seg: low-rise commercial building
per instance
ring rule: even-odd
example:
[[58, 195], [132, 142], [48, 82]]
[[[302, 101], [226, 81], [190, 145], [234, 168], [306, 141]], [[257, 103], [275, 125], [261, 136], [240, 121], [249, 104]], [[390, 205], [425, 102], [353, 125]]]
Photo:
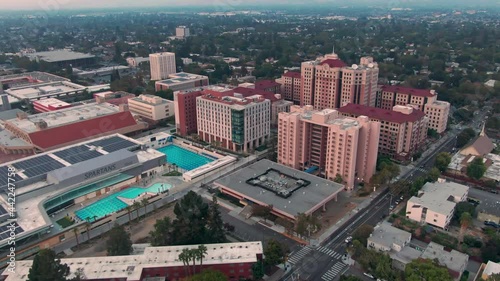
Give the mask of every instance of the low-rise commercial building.
[[418, 193], [419, 194], [409, 199], [406, 209], [406, 217], [423, 224], [426, 223], [446, 230], [454, 214], [456, 203], [463, 202], [467, 199], [469, 187], [461, 184], [450, 182], [439, 182], [433, 183], [427, 182]]
[[173, 101], [167, 100], [160, 97], [151, 95], [143, 94], [138, 97], [134, 98], [128, 99], [129, 110], [134, 113], [139, 115], [148, 121], [153, 122], [158, 122], [174, 115], [174, 105]]
[[66, 108], [71, 107], [71, 104], [65, 102], [57, 99], [55, 98], [48, 98], [46, 99], [38, 100], [33, 102], [33, 106], [34, 110], [41, 113], [43, 112], [47, 112], [54, 111]]
[[297, 106], [292, 106], [289, 113], [284, 112], [279, 113], [278, 132], [278, 163], [300, 170], [311, 169], [319, 170], [318, 173], [331, 180], [341, 177], [347, 188], [352, 189], [356, 181], [369, 182], [375, 171], [380, 133], [380, 122], [370, 121], [368, 117], [362, 115], [357, 118], [343, 117], [338, 111], [331, 109], [325, 109], [320, 111], [314, 110], [312, 106], [301, 107]]
[[182, 72], [169, 75], [167, 79], [155, 82], [155, 87], [156, 91], [168, 90], [169, 89], [175, 92], [176, 91], [187, 90], [199, 87], [208, 86], [209, 84], [209, 78], [206, 76]]
[[59, 50], [49, 51], [30, 53], [25, 55], [29, 58], [37, 62], [43, 61], [47, 63], [53, 64], [61, 67], [65, 67], [70, 65], [74, 67], [91, 65], [95, 63], [95, 56], [90, 54], [86, 54], [72, 51], [70, 50], [63, 49]]
[[259, 161], [232, 174], [218, 180], [213, 183], [221, 192], [237, 199], [243, 204], [248, 205], [272, 206], [272, 213], [277, 216], [294, 222], [300, 213], [311, 215], [326, 208], [326, 204], [332, 200], [336, 200], [337, 196], [343, 189], [343, 185], [311, 175], [307, 173], [264, 159]]
[[373, 232], [367, 240], [367, 248], [383, 252], [388, 252], [393, 251], [397, 252], [401, 251], [404, 247], [410, 243], [411, 239], [411, 233], [394, 227], [389, 223], [383, 222], [375, 227]]
[[[71, 274], [69, 278], [75, 277], [75, 273], [80, 272], [86, 280], [109, 281], [115, 280], [132, 281], [154, 280], [150, 278], [162, 278], [162, 280], [182, 280], [187, 277], [186, 265], [178, 258], [183, 249], [197, 249], [199, 245], [180, 245], [180, 246], [146, 247], [142, 250], [136, 247], [136, 254], [125, 256], [116, 256], [73, 258], [61, 258], [61, 263], [69, 266]], [[263, 249], [261, 241], [253, 242], [226, 243], [206, 245], [207, 251], [198, 266], [199, 270], [212, 269], [222, 272], [230, 280], [253, 279], [252, 265], [263, 260]], [[12, 272], [6, 270], [1, 274], [5, 281], [25, 281], [33, 262], [32, 260], [16, 261], [16, 270]]]

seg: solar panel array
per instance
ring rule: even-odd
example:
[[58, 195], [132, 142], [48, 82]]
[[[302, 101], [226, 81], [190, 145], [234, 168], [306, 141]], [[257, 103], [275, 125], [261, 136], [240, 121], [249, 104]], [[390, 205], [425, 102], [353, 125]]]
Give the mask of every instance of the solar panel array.
[[15, 168], [20, 170], [24, 170], [24, 174], [28, 177], [32, 177], [44, 174], [53, 170], [59, 169], [60, 168], [65, 167], [64, 165], [51, 157], [47, 155], [40, 155], [40, 156], [12, 164]]
[[[3, 240], [11, 236], [12, 228], [10, 228], [11, 224], [10, 223], [5, 225], [0, 226], [0, 240]], [[17, 223], [18, 222], [14, 222], [13, 225], [15, 234], [18, 234], [24, 231]]]
[[[11, 176], [9, 178], [9, 171], [8, 166], [3, 166], [1, 167], [0, 168], [0, 186], [8, 185], [9, 181], [8, 178], [14, 179], [14, 181], [11, 180], [10, 183], [14, 184], [14, 187], [17, 181], [22, 180], [22, 178], [14, 172], [13, 176]], [[12, 175], [12, 171], [11, 174]]]
[[103, 148], [103, 150], [104, 150], [111, 153], [112, 152], [123, 149], [132, 147], [137, 145], [137, 144], [123, 138], [115, 136], [110, 138], [104, 139], [90, 143], [88, 144], [90, 145], [99, 146]]
[[83, 145], [73, 147], [53, 153], [53, 154], [70, 163], [73, 164], [92, 159], [104, 155], [99, 152], [94, 150], [90, 150], [88, 146]]

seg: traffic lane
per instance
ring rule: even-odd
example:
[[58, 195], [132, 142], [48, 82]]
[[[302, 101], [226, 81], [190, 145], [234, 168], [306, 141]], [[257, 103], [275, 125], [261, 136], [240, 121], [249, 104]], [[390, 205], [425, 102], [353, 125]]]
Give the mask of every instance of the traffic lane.
[[223, 221], [232, 225], [235, 227], [235, 234], [239, 237], [245, 240], [250, 241], [262, 241], [264, 242], [270, 239], [274, 239], [285, 244], [289, 247], [291, 251], [298, 247], [299, 243], [294, 240], [287, 237], [257, 223], [254, 225], [250, 225], [230, 215], [228, 210], [220, 206], [221, 216]]

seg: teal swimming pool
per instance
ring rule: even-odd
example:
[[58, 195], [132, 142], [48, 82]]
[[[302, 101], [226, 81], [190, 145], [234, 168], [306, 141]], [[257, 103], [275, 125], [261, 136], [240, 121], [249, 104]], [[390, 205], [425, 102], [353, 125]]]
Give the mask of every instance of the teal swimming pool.
[[157, 149], [161, 152], [167, 156], [167, 162], [171, 164], [175, 164], [179, 167], [185, 170], [189, 171], [214, 161], [214, 159], [196, 153], [176, 145], [170, 145]]
[[156, 183], [147, 188], [135, 187], [131, 187], [108, 196], [93, 203], [88, 206], [81, 209], [75, 212], [76, 216], [82, 220], [88, 220], [93, 221], [100, 218], [112, 213], [123, 209], [127, 207], [126, 203], [118, 198], [119, 197], [130, 199], [133, 199], [146, 192], [159, 193], [167, 190], [171, 188], [170, 184]]

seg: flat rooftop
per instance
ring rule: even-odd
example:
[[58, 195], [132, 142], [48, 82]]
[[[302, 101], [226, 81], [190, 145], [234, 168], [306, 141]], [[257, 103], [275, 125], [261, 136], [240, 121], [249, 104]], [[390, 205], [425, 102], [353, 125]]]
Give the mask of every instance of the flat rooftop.
[[86, 87], [73, 83], [64, 81], [62, 82], [56, 82], [44, 83], [26, 87], [6, 90], [5, 93], [6, 93], [19, 99], [34, 99], [46, 96], [57, 95], [82, 91], [86, 89]]
[[430, 242], [424, 252], [422, 253], [421, 258], [428, 259], [432, 260], [437, 259], [441, 265], [446, 266], [447, 268], [456, 272], [461, 272], [461, 268], [468, 263], [469, 256], [463, 253], [459, 252], [455, 250], [448, 251], [443, 246], [433, 242]]
[[500, 273], [500, 263], [496, 263], [492, 261], [488, 261], [485, 268], [484, 269], [483, 274], [489, 276], [493, 274], [497, 274]]
[[90, 54], [81, 53], [68, 50], [57, 50], [53, 51], [37, 52], [35, 53], [27, 55], [30, 57], [38, 57], [42, 60], [43, 60], [47, 62], [58, 62], [75, 60], [95, 58], [95, 56]]
[[375, 227], [373, 232], [368, 239], [368, 243], [373, 242], [384, 246], [390, 248], [395, 244], [401, 246], [405, 245], [407, 241], [410, 241], [411, 237], [411, 233], [397, 228], [388, 223], [384, 222]]
[[68, 106], [72, 105], [68, 103], [55, 98], [49, 98], [45, 99], [39, 100], [32, 102], [41, 106], [48, 107], [53, 107], [57, 108], [58, 107]]
[[[327, 199], [337, 194], [344, 189], [343, 185], [276, 163], [268, 160], [264, 159], [216, 181], [214, 185], [232, 190], [243, 195], [250, 200], [255, 200], [268, 205], [273, 205], [274, 208], [295, 217], [300, 213], [307, 213], [320, 204], [328, 202]], [[260, 178], [261, 184], [271, 184], [270, 189], [280, 190], [289, 189], [297, 185], [302, 185], [292, 178], [309, 182], [310, 183], [292, 192], [290, 196], [286, 198], [277, 195], [275, 191], [271, 191], [258, 185], [247, 183], [247, 181], [257, 178], [272, 170], [272, 173], [266, 175], [266, 180]]]
[[[148, 268], [165, 267], [181, 267], [185, 265], [178, 258], [183, 249], [197, 249], [199, 245], [186, 245], [184, 246], [146, 247], [143, 254], [138, 255], [120, 256], [91, 257], [83, 258], [71, 258], [61, 259], [61, 263], [66, 264], [70, 267], [70, 272], [75, 273], [77, 269], [81, 268], [86, 279], [109, 279], [140, 280], [144, 269]], [[222, 243], [223, 244], [207, 244], [207, 253], [203, 260], [203, 264], [208, 266], [212, 265], [225, 264], [254, 263], [258, 261], [257, 256], [263, 253], [262, 242], [258, 241], [256, 242]], [[26, 280], [33, 261], [24, 260], [16, 262], [16, 269], [14, 273], [5, 270], [2, 275], [8, 276], [6, 281], [22, 281]], [[69, 278], [75, 277], [71, 274]]]
[[29, 133], [37, 131], [37, 128], [35, 122], [43, 121], [47, 122], [48, 128], [56, 127], [83, 120], [95, 118], [99, 116], [107, 115], [119, 112], [119, 106], [118, 106], [107, 103], [96, 104], [98, 103], [92, 103], [63, 109], [56, 111], [30, 115], [25, 119], [18, 119], [18, 118], [7, 120], [9, 122], [25, 132]]
[[48, 73], [42, 72], [27, 72], [25, 73], [0, 76], [0, 82], [5, 85], [8, 85], [10, 89], [43, 83], [54, 82], [70, 81], [69, 79]]
[[208, 77], [206, 76], [188, 73], [182, 72], [178, 73], [177, 73], [169, 75], [169, 78], [164, 80], [159, 81], [155, 82], [161, 84], [170, 85], [168, 86], [174, 85], [191, 82], [192, 81], [208, 79]]
[[415, 204], [419, 205], [424, 206], [433, 211], [442, 214], [449, 214], [454, 210], [455, 206], [458, 202], [453, 201], [451, 197], [460, 198], [468, 194], [469, 187], [467, 186], [452, 182], [433, 183], [429, 182], [422, 187], [419, 193], [420, 196], [415, 196], [411, 197], [409, 201]]

